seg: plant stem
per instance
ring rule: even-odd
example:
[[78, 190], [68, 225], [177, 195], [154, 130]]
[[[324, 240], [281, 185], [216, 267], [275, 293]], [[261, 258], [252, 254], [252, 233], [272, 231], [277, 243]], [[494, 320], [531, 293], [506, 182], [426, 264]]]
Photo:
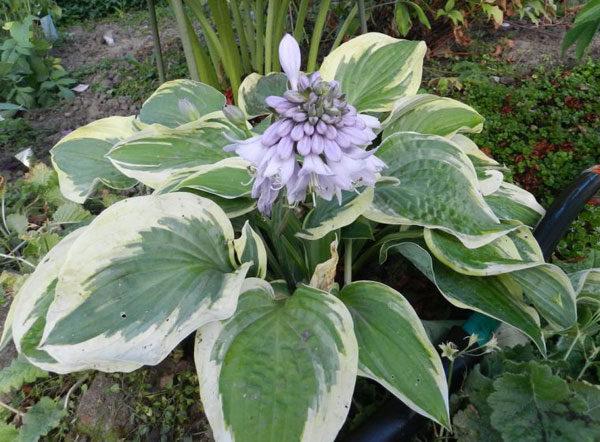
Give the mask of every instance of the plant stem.
[[357, 5], [355, 4], [349, 13], [347, 17], [340, 28], [330, 51], [334, 50], [339, 46], [347, 31], [352, 21], [355, 17], [357, 13], [358, 9]]
[[25, 259], [20, 257], [8, 255], [0, 253], [0, 258], [2, 258], [16, 260], [25, 264], [35, 269], [36, 266], [31, 263]]
[[352, 259], [353, 239], [345, 239], [344, 258], [344, 285], [349, 285], [352, 281]]
[[321, 38], [327, 15], [329, 10], [330, 0], [323, 0], [320, 4], [319, 11], [315, 23], [312, 36], [309, 53], [307, 67], [307, 72], [312, 72], [316, 70], [316, 64]]
[[275, 38], [273, 43], [272, 54], [272, 72], [278, 72], [281, 70], [280, 65], [278, 54], [278, 44], [282, 37], [284, 32], [285, 26], [285, 20], [290, 0], [281, 0], [281, 2], [278, 6], [279, 10], [277, 11], [276, 18], [274, 23], [274, 27], [273, 34]]
[[1, 211], [2, 221], [6, 234], [7, 238], [10, 234], [10, 230], [7, 225], [5, 213], [5, 195], [3, 191], [1, 198]]
[[25, 415], [24, 413], [1, 401], [0, 402], [0, 406], [4, 408], [5, 408], [13, 413], [18, 415], [21, 416], [21, 417]]
[[358, 8], [360, 17], [361, 27], [361, 33], [363, 34], [368, 32], [367, 25], [366, 17], [364, 0], [359, 0], [357, 1], [358, 5]]
[[264, 73], [264, 46], [265, 42], [264, 23], [264, 0], [257, 0], [256, 3], [255, 13], [256, 17], [256, 55], [255, 66], [257, 73], [262, 74]]
[[236, 30], [237, 30], [243, 68], [243, 72], [249, 72], [251, 68], [250, 58], [249, 51], [244, 28], [242, 20], [239, 6], [237, 0], [230, 0], [230, 5]]
[[68, 406], [68, 402], [70, 395], [88, 379], [88, 375], [85, 375], [77, 381], [67, 392], [64, 399], [64, 409], [66, 410]]
[[298, 14], [296, 20], [294, 28], [293, 36], [299, 43], [303, 37], [304, 33], [304, 25], [308, 9], [309, 0], [301, 0], [298, 10]]
[[186, 17], [183, 6], [182, 0], [170, 0], [171, 6], [174, 12], [180, 37], [182, 44], [191, 80], [200, 81], [198, 70], [192, 47], [191, 39], [186, 21]]
[[264, 73], [267, 74], [271, 71], [271, 62], [273, 42], [272, 43], [273, 35], [273, 29], [275, 18], [275, 0], [269, 0], [267, 10], [267, 19], [265, 35], [265, 46], [264, 50], [265, 54], [264, 67]]
[[149, 15], [149, 19], [152, 35], [156, 60], [157, 68], [159, 79], [160, 84], [165, 83], [165, 68], [163, 59], [156, 15], [155, 5], [154, 0], [147, 0]]

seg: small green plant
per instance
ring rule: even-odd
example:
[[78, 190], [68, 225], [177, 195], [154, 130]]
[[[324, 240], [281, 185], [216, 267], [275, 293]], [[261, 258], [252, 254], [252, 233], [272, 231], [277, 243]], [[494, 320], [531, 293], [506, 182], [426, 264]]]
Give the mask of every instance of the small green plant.
[[0, 100], [15, 103], [30, 108], [40, 105], [44, 106], [53, 101], [55, 97], [70, 98], [75, 94], [69, 89], [75, 82], [60, 65], [60, 60], [47, 54], [51, 46], [49, 42], [38, 36], [40, 31], [35, 24], [36, 18], [30, 15], [21, 20], [4, 23], [3, 29], [9, 32], [9, 37], [4, 40], [0, 46]]
[[576, 16], [572, 28], [566, 34], [562, 43], [562, 47], [563, 55], [570, 46], [576, 45], [576, 57], [580, 59], [584, 56], [585, 51], [600, 28], [600, 0], [589, 0]]

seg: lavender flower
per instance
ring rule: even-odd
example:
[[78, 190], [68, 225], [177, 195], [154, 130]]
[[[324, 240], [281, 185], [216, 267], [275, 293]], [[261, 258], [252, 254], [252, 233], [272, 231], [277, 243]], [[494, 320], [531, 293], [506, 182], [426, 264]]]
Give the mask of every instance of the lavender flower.
[[281, 65], [289, 80], [290, 88], [281, 96], [268, 96], [265, 103], [274, 111], [276, 121], [267, 128], [263, 134], [243, 141], [238, 141], [226, 147], [226, 151], [234, 151], [252, 164], [256, 171], [251, 197], [258, 198], [258, 210], [268, 216], [281, 188], [286, 187], [288, 203], [293, 204], [304, 201], [308, 192], [313, 192], [329, 202], [335, 195], [341, 204], [342, 189], [349, 191], [361, 186], [374, 186], [377, 173], [387, 166], [374, 155], [375, 150], [364, 149], [377, 137], [373, 129], [379, 128], [379, 121], [371, 116], [359, 114], [353, 106], [347, 103], [337, 81], [323, 81], [319, 73], [315, 72], [308, 76], [300, 72], [300, 48], [292, 36], [286, 34], [280, 43], [279, 54]]

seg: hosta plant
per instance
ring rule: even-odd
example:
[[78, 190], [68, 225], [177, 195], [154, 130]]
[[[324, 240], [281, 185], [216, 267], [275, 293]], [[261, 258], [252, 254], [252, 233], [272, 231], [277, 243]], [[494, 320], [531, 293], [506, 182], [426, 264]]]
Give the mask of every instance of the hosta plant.
[[503, 180], [502, 166], [482, 153], [466, 134], [482, 130], [483, 119], [474, 109], [450, 99], [418, 94], [425, 45], [370, 32], [343, 44], [325, 58], [318, 72], [302, 73], [299, 47], [290, 35], [283, 38], [278, 51], [284, 73], [248, 76], [239, 87], [238, 108], [225, 107], [225, 96], [205, 84], [184, 80], [164, 83], [144, 104], [138, 116], [104, 118], [70, 133], [52, 149], [52, 159], [65, 197], [83, 203], [100, 183], [120, 190], [142, 183], [154, 193], [125, 199], [109, 207], [88, 225], [69, 234], [43, 259], [15, 298], [3, 341], [12, 338], [20, 353], [37, 366], [60, 374], [79, 370], [128, 371], [162, 361], [186, 336], [196, 333], [195, 354], [204, 409], [217, 440], [333, 440], [347, 416], [357, 375], [375, 380], [418, 412], [449, 428], [447, 383], [441, 361], [414, 309], [399, 292], [379, 281], [352, 280], [364, 262], [404, 257], [436, 285], [441, 295], [457, 307], [477, 311], [516, 328], [545, 353], [542, 328], [567, 329], [576, 322], [575, 293], [565, 273], [545, 262], [531, 231], [544, 212], [531, 194]]

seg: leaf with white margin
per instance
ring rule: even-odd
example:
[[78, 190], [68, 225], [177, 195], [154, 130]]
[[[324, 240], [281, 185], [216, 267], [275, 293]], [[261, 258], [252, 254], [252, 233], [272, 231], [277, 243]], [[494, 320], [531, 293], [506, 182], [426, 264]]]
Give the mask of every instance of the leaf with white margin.
[[68, 199], [81, 204], [89, 197], [100, 183], [116, 189], [124, 189], [132, 187], [137, 181], [124, 175], [112, 165], [105, 156], [115, 144], [135, 134], [141, 130], [141, 126], [133, 116], [127, 117], [114, 116], [98, 120], [77, 129], [61, 139], [51, 150], [51, 158], [54, 168], [57, 171], [61, 193]]
[[544, 215], [545, 210], [531, 193], [511, 183], [503, 182], [497, 191], [484, 197], [486, 202], [500, 220], [516, 220], [531, 227], [535, 227]]
[[600, 268], [592, 268], [569, 274], [568, 275], [576, 294], [578, 302], [599, 306], [600, 306]]
[[330, 232], [351, 224], [368, 209], [373, 199], [374, 193], [373, 188], [369, 187], [364, 187], [360, 193], [352, 191], [342, 191], [341, 203], [335, 198], [329, 201], [319, 198], [316, 199], [315, 207], [308, 213], [303, 222], [302, 231], [295, 235], [301, 238], [311, 240], [319, 239], [325, 236]]
[[183, 179], [174, 188], [175, 191], [185, 188], [189, 188], [213, 194], [226, 199], [232, 199], [250, 195], [252, 188], [252, 177], [249, 171], [250, 164], [246, 161], [238, 157], [230, 157], [213, 164], [200, 166], [192, 170], [190, 175]]
[[211, 86], [196, 81], [185, 79], [179, 79], [163, 83], [143, 104], [139, 116], [140, 121], [149, 124], [155, 123], [172, 128], [194, 121], [209, 113], [222, 110], [226, 103], [225, 96]]
[[245, 113], [250, 118], [271, 113], [272, 112], [265, 103], [265, 99], [269, 96], [282, 96], [288, 88], [287, 83], [288, 83], [287, 76], [282, 73], [271, 73], [265, 76], [256, 73], [252, 73], [245, 78], [238, 89], [238, 105]]
[[73, 244], [60, 271], [54, 299], [48, 310], [45, 327], [40, 347], [61, 364], [53, 370], [61, 373], [86, 369], [96, 369], [104, 371], [131, 371], [143, 365], [156, 365], [182, 340], [199, 327], [209, 322], [226, 318], [234, 312], [241, 286], [250, 263], [244, 264], [236, 270], [233, 264], [233, 229], [224, 212], [213, 202], [188, 193], [171, 193], [163, 195], [140, 196], [123, 200], [109, 207], [96, 218]]
[[25, 282], [15, 297], [11, 306], [13, 312], [12, 335], [15, 346], [30, 362], [45, 370], [52, 371], [56, 370], [56, 361], [45, 352], [37, 349], [46, 321], [47, 310], [55, 295], [55, 288], [59, 271], [66, 260], [68, 252], [75, 242], [88, 227], [82, 227], [72, 232], [55, 245], [40, 262], [33, 273]]
[[449, 137], [459, 132], [477, 133], [482, 131], [484, 118], [471, 107], [454, 99], [427, 94], [420, 94], [413, 96], [403, 97], [396, 101], [390, 114], [382, 124], [384, 138], [396, 132], [414, 132]]
[[397, 132], [383, 140], [376, 155], [387, 164], [384, 174], [397, 180], [396, 184], [377, 183], [373, 202], [368, 210], [363, 214], [367, 219], [386, 224], [415, 225], [443, 230], [455, 236], [469, 248], [476, 248], [486, 244], [514, 229], [515, 226], [503, 225], [487, 205], [478, 190], [478, 182], [475, 169], [466, 154], [450, 140], [439, 136], [427, 135], [411, 132]]
[[331, 242], [329, 248], [330, 254], [330, 258], [317, 264], [310, 280], [310, 286], [330, 293], [335, 284], [335, 279], [337, 267], [339, 259], [338, 248], [338, 241], [337, 238]]
[[358, 350], [350, 313], [339, 299], [325, 292], [306, 286], [299, 286], [291, 297], [282, 297], [284, 292], [275, 293], [269, 284], [261, 280], [249, 279], [239, 300], [236, 312], [229, 320], [211, 323], [199, 329], [196, 338], [195, 359], [200, 385], [200, 393], [205, 412], [217, 441], [255, 442], [333, 441], [344, 422], [350, 407], [357, 372]]
[[450, 138], [469, 158], [475, 167], [475, 168], [482, 167], [504, 169], [498, 162], [481, 151], [477, 145], [473, 141], [463, 134], [457, 133]]
[[382, 385], [415, 411], [449, 428], [448, 387], [445, 374], [440, 357], [430, 341], [420, 320], [413, 308], [400, 293], [381, 283], [372, 281], [358, 281], [345, 286], [339, 296], [352, 315], [359, 349], [359, 374], [374, 380]]
[[241, 139], [245, 137], [244, 133], [226, 120], [219, 121], [201, 121], [196, 124], [175, 129], [158, 126], [154, 126], [118, 144], [109, 152], [107, 156], [116, 168], [124, 174], [135, 179], [152, 188], [160, 187], [176, 173], [180, 173], [198, 166], [213, 164], [234, 155], [223, 150], [226, 145], [231, 144], [231, 139]]
[[459, 308], [474, 310], [518, 328], [533, 341], [540, 351], [545, 355], [546, 347], [540, 327], [539, 318], [534, 310], [525, 304], [512, 281], [507, 281], [503, 275], [497, 276], [480, 277], [463, 275], [454, 271], [432, 258], [423, 245], [417, 244], [414, 240], [410, 242], [403, 241], [388, 247], [388, 251], [393, 250], [398, 252], [406, 258], [436, 285], [442, 295], [452, 304]]
[[542, 252], [530, 229], [524, 226], [520, 226], [515, 230], [487, 244], [476, 249], [467, 248], [453, 236], [441, 231], [425, 229], [424, 238], [429, 249], [438, 260], [459, 273], [474, 276], [486, 276], [507, 273], [544, 264], [544, 260]]
[[534, 305], [537, 310], [554, 328], [562, 330], [572, 327], [577, 322], [576, 294], [567, 275], [556, 265], [546, 263], [538, 266], [509, 273], [505, 276], [514, 280], [523, 290], [525, 297]]
[[340, 84], [341, 90], [346, 96], [349, 103], [356, 107], [359, 112], [384, 112], [391, 111], [394, 103], [401, 97], [415, 95], [421, 82], [423, 60], [426, 50], [425, 42], [420, 42], [396, 39], [384, 34], [372, 32], [358, 36], [341, 45], [325, 57], [319, 71], [323, 79], [328, 81], [337, 80]]
[[234, 247], [237, 259], [239, 263], [253, 262], [247, 273], [247, 276], [255, 276], [263, 279], [266, 277], [267, 267], [267, 254], [265, 246], [261, 237], [252, 228], [248, 220], [247, 220], [242, 229], [240, 238], [234, 240]]

